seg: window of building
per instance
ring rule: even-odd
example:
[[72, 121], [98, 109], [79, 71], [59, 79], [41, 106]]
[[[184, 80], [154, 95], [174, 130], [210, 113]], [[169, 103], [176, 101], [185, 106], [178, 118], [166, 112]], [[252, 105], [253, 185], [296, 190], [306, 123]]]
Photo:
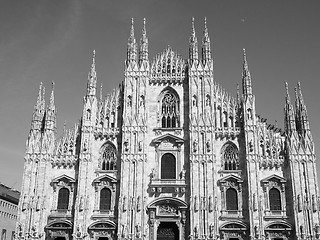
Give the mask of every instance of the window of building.
[[6, 240], [6, 229], [2, 229], [2, 231], [1, 240]]
[[170, 153], [167, 153], [163, 155], [161, 159], [161, 179], [176, 179], [176, 160], [174, 156]]
[[179, 118], [178, 114], [179, 108], [179, 103], [178, 99], [176, 95], [169, 91], [167, 91], [164, 95], [161, 102], [161, 116], [162, 128], [174, 128], [179, 127]]
[[269, 200], [270, 208], [271, 212], [273, 210], [281, 210], [281, 195], [279, 190], [275, 188], [271, 188], [269, 192]]
[[114, 147], [110, 144], [106, 144], [106, 145], [102, 154], [102, 158], [101, 169], [104, 170], [114, 170], [116, 166], [116, 159], [117, 159], [116, 155], [116, 151]]
[[237, 170], [238, 168], [238, 151], [237, 147], [233, 144], [232, 143], [228, 143], [228, 144], [224, 146], [222, 153], [222, 158], [223, 162], [224, 170]]
[[238, 210], [238, 198], [237, 194], [238, 195], [237, 191], [233, 188], [229, 188], [226, 192], [226, 210]]
[[58, 202], [57, 209], [60, 210], [67, 210], [69, 205], [69, 190], [66, 188], [61, 188], [59, 191], [58, 198]]
[[106, 188], [103, 188], [100, 193], [100, 211], [107, 211], [111, 209], [111, 193], [110, 189]]

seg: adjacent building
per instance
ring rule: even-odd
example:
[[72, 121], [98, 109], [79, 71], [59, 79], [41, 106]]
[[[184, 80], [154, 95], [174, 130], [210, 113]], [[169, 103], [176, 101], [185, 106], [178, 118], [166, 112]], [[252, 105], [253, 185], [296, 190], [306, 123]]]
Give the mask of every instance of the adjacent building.
[[318, 239], [320, 235], [319, 217], [320, 197], [317, 185], [316, 159], [306, 106], [304, 102], [300, 84], [295, 89], [295, 100], [291, 101], [287, 84], [284, 93], [284, 130], [270, 124], [257, 114], [263, 114], [263, 110], [256, 109], [253, 87], [255, 82], [251, 77], [245, 50], [243, 55], [242, 86], [234, 98], [222, 88], [214, 77], [214, 64], [208, 31], [205, 20], [203, 34], [199, 43], [192, 19], [191, 34], [189, 41], [189, 55], [184, 58], [170, 47], [166, 49], [151, 60], [149, 56], [149, 44], [144, 20], [140, 42], [136, 41], [133, 20], [128, 41], [124, 73], [124, 79], [119, 79], [120, 86], [105, 97], [98, 95], [95, 51], [88, 77], [81, 120], [71, 129], [66, 130], [59, 139], [56, 135], [56, 110], [53, 87], [49, 102], [45, 103], [44, 88], [41, 84], [33, 113], [26, 154], [17, 226], [17, 239], [31, 238], [36, 239], [101, 239], [222, 239], [226, 240], [245, 239]]
[[3, 240], [7, 240], [14, 239], [15, 229], [17, 220], [18, 210], [18, 205], [20, 194], [18, 191], [11, 188], [1, 183], [0, 184], [0, 235], [1, 233], [0, 239]]

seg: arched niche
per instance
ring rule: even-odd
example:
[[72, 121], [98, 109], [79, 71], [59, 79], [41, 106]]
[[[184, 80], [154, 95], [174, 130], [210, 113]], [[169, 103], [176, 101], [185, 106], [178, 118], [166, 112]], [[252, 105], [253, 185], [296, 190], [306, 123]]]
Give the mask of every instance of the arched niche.
[[177, 198], [164, 197], [156, 199], [147, 205], [147, 209], [149, 217], [149, 240], [157, 239], [158, 229], [160, 225], [163, 226], [169, 225], [174, 226], [171, 224], [175, 223], [179, 232], [179, 239], [185, 239], [185, 234], [186, 212], [188, 207], [187, 203]]

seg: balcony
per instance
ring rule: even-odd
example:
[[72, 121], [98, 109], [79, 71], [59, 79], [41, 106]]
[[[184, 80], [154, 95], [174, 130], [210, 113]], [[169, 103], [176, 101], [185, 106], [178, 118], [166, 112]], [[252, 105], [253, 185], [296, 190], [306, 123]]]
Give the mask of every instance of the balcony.
[[93, 219], [108, 218], [113, 218], [114, 216], [114, 210], [93, 210], [93, 214], [91, 218]]
[[235, 219], [243, 218], [243, 215], [242, 210], [221, 210], [221, 219], [233, 219], [237, 218]]
[[265, 214], [264, 218], [267, 219], [285, 219], [287, 218], [286, 214], [286, 211], [284, 210], [265, 210]]
[[153, 193], [183, 193], [181, 194], [185, 193], [186, 189], [186, 184], [185, 179], [152, 179], [150, 185], [149, 183], [150, 191]]
[[59, 218], [67, 219], [71, 219], [71, 209], [53, 209], [55, 210], [51, 210], [51, 212], [49, 216], [49, 219], [61, 219]]

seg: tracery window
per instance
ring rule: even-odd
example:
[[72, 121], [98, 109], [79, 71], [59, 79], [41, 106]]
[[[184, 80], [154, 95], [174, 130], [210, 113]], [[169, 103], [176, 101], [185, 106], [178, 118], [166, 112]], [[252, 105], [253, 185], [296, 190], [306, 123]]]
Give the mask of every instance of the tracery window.
[[275, 188], [271, 188], [269, 192], [269, 200], [270, 208], [271, 212], [273, 210], [281, 210], [281, 195], [279, 190]]
[[179, 118], [178, 114], [179, 110], [179, 101], [176, 95], [169, 91], [167, 91], [164, 95], [162, 99], [161, 106], [161, 116], [162, 128], [174, 128], [179, 127]]
[[176, 179], [176, 160], [173, 154], [169, 153], [167, 153], [163, 155], [161, 159], [161, 179]]
[[238, 210], [238, 195], [237, 191], [233, 188], [229, 188], [226, 192], [226, 210]]
[[238, 168], [238, 150], [234, 144], [228, 143], [228, 144], [224, 146], [222, 153], [222, 159], [224, 164], [224, 170], [237, 170]]
[[58, 196], [58, 200], [57, 209], [60, 210], [66, 210], [68, 209], [69, 201], [69, 190], [66, 188], [61, 188], [59, 191]]
[[107, 211], [111, 209], [111, 190], [108, 188], [103, 188], [100, 192], [100, 211]]
[[116, 167], [116, 163], [117, 157], [115, 148], [110, 144], [106, 144], [106, 145], [102, 154], [101, 170], [115, 170]]

